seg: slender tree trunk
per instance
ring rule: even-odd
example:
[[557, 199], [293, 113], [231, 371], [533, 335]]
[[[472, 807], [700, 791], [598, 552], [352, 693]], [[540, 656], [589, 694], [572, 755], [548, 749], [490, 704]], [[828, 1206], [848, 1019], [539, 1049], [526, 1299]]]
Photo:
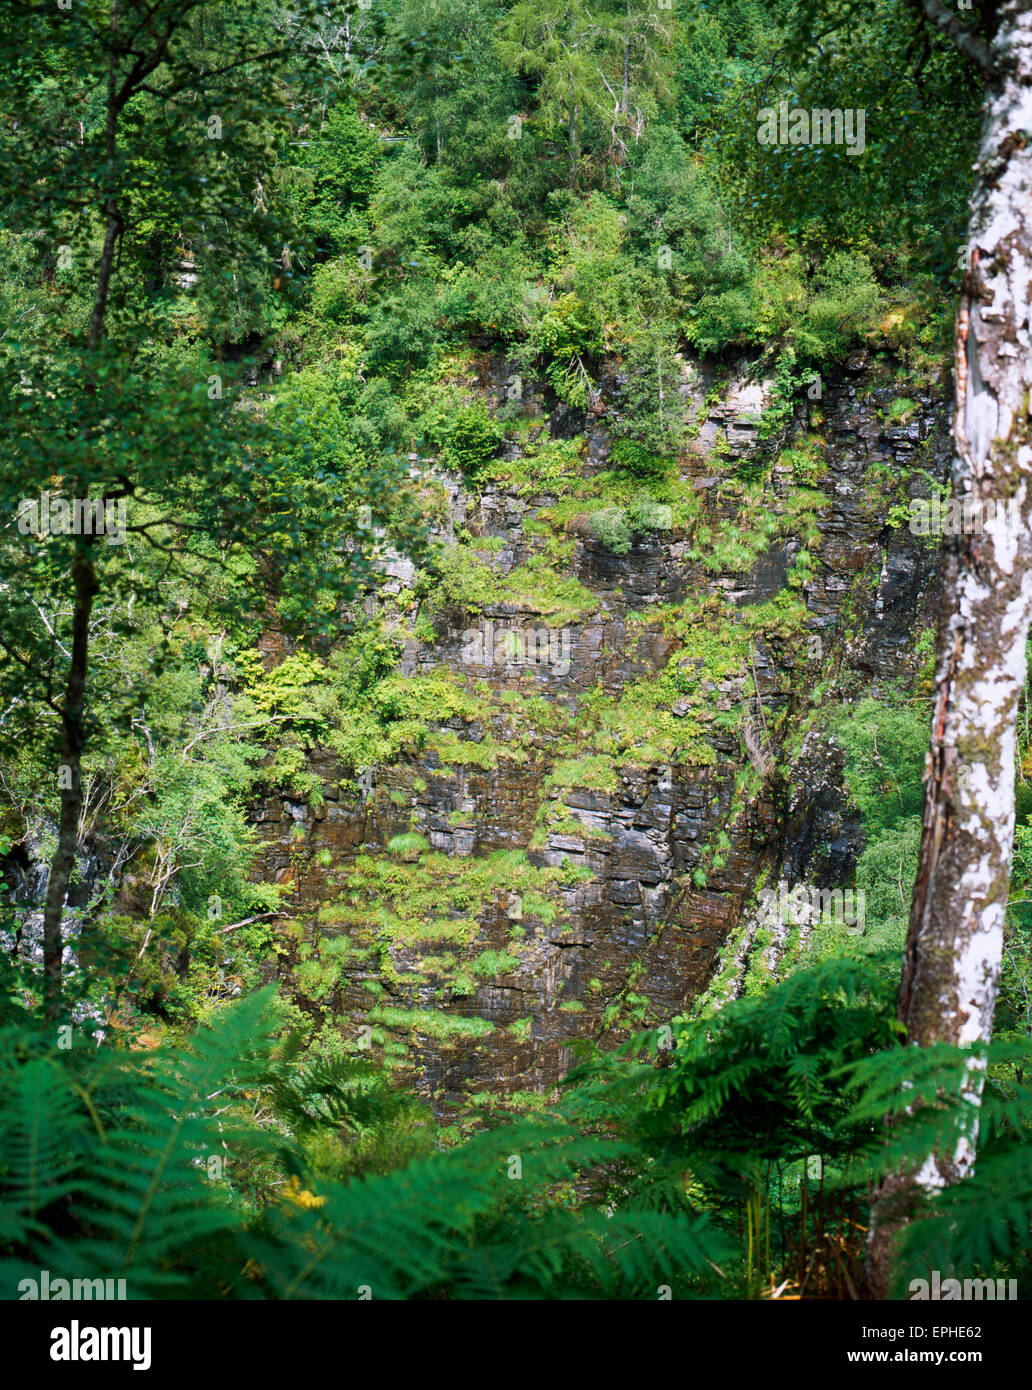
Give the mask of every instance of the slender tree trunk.
[[[999, 504], [994, 520], [975, 533], [946, 540], [944, 550], [943, 607], [939, 625], [931, 745], [926, 765], [923, 834], [897, 1009], [910, 1044], [968, 1044], [989, 1039], [1000, 970], [1014, 827], [1014, 768], [1018, 703], [1026, 671], [1025, 645], [1032, 613], [1032, 451], [1029, 422], [1032, 363], [1032, 0], [1013, 0], [1002, 7], [985, 107], [956, 336], [953, 490], [958, 497]], [[973, 1061], [963, 1085], [967, 1121], [947, 1152], [929, 1154], [919, 1170], [894, 1174], [884, 1182], [876, 1198], [868, 1256], [868, 1295], [881, 1299], [890, 1294], [894, 1237], [909, 1221], [917, 1197], [964, 1178], [974, 1161], [984, 1072]], [[1019, 525], [1002, 505], [1014, 499]]]
[[89, 547], [91, 538], [84, 537], [76, 547], [73, 562], [74, 607], [71, 659], [63, 697], [61, 714], [63, 731], [61, 805], [58, 841], [50, 866], [44, 910], [43, 937], [45, 1015], [55, 1021], [60, 1015], [63, 946], [61, 931], [63, 912], [74, 863], [83, 798], [81, 776], [81, 759], [85, 741], [84, 708], [88, 653], [89, 625], [97, 583]]
[[[61, 806], [57, 844], [50, 864], [44, 910], [43, 937], [45, 1016], [54, 1021], [60, 1014], [63, 949], [61, 923], [74, 863], [82, 805], [81, 760], [85, 744], [84, 706], [87, 680], [90, 618], [98, 584], [90, 548], [93, 538], [84, 536], [76, 543], [72, 564], [73, 601], [71, 658], [61, 706], [63, 745], [62, 751]], [[101, 345], [117, 241], [122, 224], [112, 199], [107, 205], [107, 228], [98, 271], [98, 281], [90, 321], [87, 356]], [[85, 389], [88, 395], [95, 394], [95, 384], [88, 370]]]
[[579, 139], [577, 121], [578, 107], [571, 90], [568, 127], [569, 165], [570, 188], [575, 190], [577, 182], [577, 168], [579, 161]]
[[[62, 753], [61, 806], [57, 844], [50, 864], [44, 908], [43, 939], [45, 1016], [52, 1021], [60, 1017], [63, 949], [61, 925], [77, 848], [78, 827], [82, 809], [81, 760], [85, 742], [84, 707], [88, 665], [89, 625], [98, 584], [91, 552], [92, 537], [81, 537], [75, 546], [72, 563], [73, 606], [72, 621], [73, 634], [71, 658], [61, 708], [63, 744]], [[103, 342], [116, 249], [123, 225], [116, 199], [110, 194], [104, 202], [105, 236], [98, 267], [86, 345], [85, 394], [88, 400], [96, 394], [96, 375], [89, 360]], [[109, 176], [113, 176], [116, 150], [118, 115], [128, 96], [119, 92], [114, 57], [108, 73], [105, 145]], [[111, 0], [109, 27], [112, 37], [117, 32], [119, 13], [117, 0]], [[90, 424], [88, 420], [83, 439], [84, 457], [89, 457]]]
[[630, 54], [632, 23], [631, 4], [629, 0], [626, 9], [627, 25], [625, 31], [625, 36], [623, 53], [621, 114], [626, 118], [628, 111]]

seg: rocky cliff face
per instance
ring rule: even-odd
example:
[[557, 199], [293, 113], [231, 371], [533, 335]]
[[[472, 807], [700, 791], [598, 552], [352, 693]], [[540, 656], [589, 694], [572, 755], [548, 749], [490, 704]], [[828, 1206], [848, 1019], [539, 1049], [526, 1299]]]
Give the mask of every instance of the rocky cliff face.
[[[356, 794], [352, 770], [318, 749], [311, 758], [325, 797], [314, 807], [285, 787], [255, 809], [265, 846], [262, 871], [294, 887], [293, 943], [278, 968], [315, 1019], [337, 1018], [346, 1036], [384, 1056], [441, 1107], [479, 1092], [524, 1098], [553, 1084], [569, 1066], [577, 1038], [613, 1040], [684, 1013], [720, 972], [725, 995], [734, 992], [751, 945], [757, 880], [847, 884], [858, 847], [834, 746], [819, 730], [822, 701], [858, 697], [914, 668], [916, 636], [932, 620], [937, 552], [888, 520], [892, 506], [924, 488], [918, 468], [944, 478], [949, 456], [945, 400], [932, 390], [910, 401], [860, 358], [798, 410], [778, 450], [761, 438], [772, 384], [750, 379], [747, 362], [721, 376], [702, 364], [685, 364], [683, 389], [692, 417], [670, 504], [619, 553], [598, 514], [616, 515], [608, 495], [610, 430], [619, 404], [619, 378], [604, 381], [600, 413], [574, 411], [539, 394], [526, 400], [522, 434], [508, 449], [514, 482], [471, 488], [418, 460], [443, 541], [475, 575], [494, 574], [494, 587], [421, 582], [408, 562], [388, 557], [373, 610], [403, 644], [399, 670], [414, 682], [441, 674], [468, 693], [468, 707], [431, 724], [432, 738], [367, 771]], [[505, 362], [484, 361], [469, 391], [500, 405], [512, 373]], [[579, 469], [557, 478], [541, 441], [580, 440]]]

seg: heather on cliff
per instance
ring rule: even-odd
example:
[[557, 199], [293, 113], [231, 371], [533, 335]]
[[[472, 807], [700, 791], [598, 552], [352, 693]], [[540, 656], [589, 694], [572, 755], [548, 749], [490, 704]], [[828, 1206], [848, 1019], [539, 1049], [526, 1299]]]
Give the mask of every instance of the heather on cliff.
[[[371, 0], [370, 5], [126, 0], [53, 17], [20, 10], [0, 40], [11, 83], [0, 122], [0, 409], [9, 446], [0, 467], [0, 1050], [0, 1298], [37, 1275], [125, 1278], [137, 1298], [842, 1298], [897, 1295], [933, 1271], [1029, 1280], [1028, 1041], [1032, 1034], [1032, 740], [1024, 695], [1015, 696], [1014, 853], [1000, 888], [1002, 954], [986, 1036], [908, 1037], [896, 999], [920, 863], [927, 731], [944, 679], [934, 660], [943, 564], [931, 517], [949, 514], [954, 309], [964, 275], [970, 181], [986, 84], [964, 38], [903, 1], [829, 9], [818, 42], [805, 4]], [[888, 1217], [885, 1194], [962, 1134], [974, 1159]], [[892, 1250], [873, 1283], [864, 1261], [872, 1211]], [[986, 6], [963, 32], [977, 48], [1000, 28]], [[966, 1129], [973, 1071], [984, 1077], [977, 1134]]]

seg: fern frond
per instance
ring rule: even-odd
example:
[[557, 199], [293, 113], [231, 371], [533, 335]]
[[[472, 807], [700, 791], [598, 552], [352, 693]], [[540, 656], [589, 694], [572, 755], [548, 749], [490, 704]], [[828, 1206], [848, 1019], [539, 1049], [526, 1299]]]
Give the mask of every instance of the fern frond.
[[46, 1055], [14, 1066], [5, 1066], [0, 1074], [0, 1112], [5, 1120], [0, 1128], [0, 1241], [7, 1245], [29, 1245], [45, 1235], [48, 1227], [41, 1217], [51, 1208], [77, 1190], [76, 1154], [88, 1137], [87, 1125], [71, 1083], [69, 1069]]
[[83, 1245], [98, 1273], [125, 1276], [135, 1297], [174, 1292], [189, 1281], [180, 1265], [185, 1253], [218, 1241], [231, 1241], [243, 1226], [244, 1212], [233, 1199], [230, 1183], [211, 1183], [207, 1170], [208, 1158], [233, 1158], [272, 1144], [252, 1123], [240, 1104], [248, 1089], [257, 1085], [267, 1065], [270, 991], [266, 990], [222, 1010], [213, 1027], [198, 1029], [185, 1049], [154, 1055], [145, 1066], [133, 1053], [123, 1057], [120, 1072], [106, 1074], [105, 1087], [122, 1090], [125, 1099], [98, 1152], [86, 1190], [90, 1203], [80, 1211], [84, 1222], [95, 1235]]

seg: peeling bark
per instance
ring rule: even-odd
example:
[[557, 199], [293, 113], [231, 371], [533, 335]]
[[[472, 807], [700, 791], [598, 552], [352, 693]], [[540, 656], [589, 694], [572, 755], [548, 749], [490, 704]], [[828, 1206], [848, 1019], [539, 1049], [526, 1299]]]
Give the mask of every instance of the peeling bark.
[[[944, 545], [943, 607], [939, 622], [931, 744], [926, 764], [923, 833], [897, 1011], [911, 1044], [967, 1044], [989, 1038], [999, 978], [1014, 829], [1014, 765], [1018, 701], [1025, 676], [1025, 646], [1032, 614], [1032, 447], [1029, 424], [1032, 353], [1029, 312], [1032, 284], [1032, 0], [1014, 0], [1001, 8], [971, 205], [967, 259], [956, 336], [953, 482], [957, 498], [1016, 502], [1021, 524], [1015, 529], [1004, 511], [982, 533], [948, 538]], [[915, 1197], [963, 1179], [973, 1163], [984, 1073], [973, 1064], [964, 1083], [969, 1115], [950, 1152], [930, 1154], [919, 1171], [892, 1175], [877, 1193], [869, 1251], [868, 1294], [883, 1299], [890, 1290], [893, 1238], [907, 1222]]]

